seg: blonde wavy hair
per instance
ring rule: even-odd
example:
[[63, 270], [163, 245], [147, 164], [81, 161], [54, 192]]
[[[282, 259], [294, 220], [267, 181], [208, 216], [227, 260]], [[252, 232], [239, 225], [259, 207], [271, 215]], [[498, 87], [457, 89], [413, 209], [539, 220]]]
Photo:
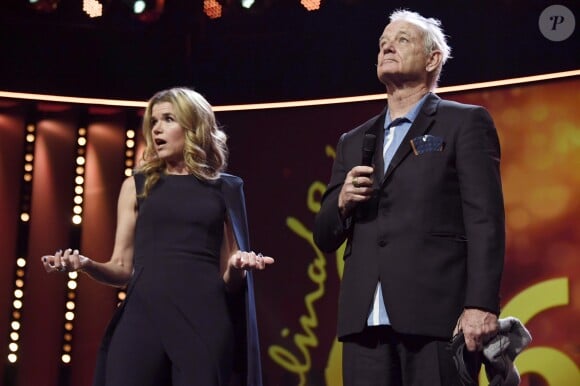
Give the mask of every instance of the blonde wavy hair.
[[158, 92], [149, 100], [144, 114], [142, 128], [146, 146], [137, 172], [143, 173], [146, 177], [144, 190], [142, 194], [145, 198], [159, 179], [161, 174], [165, 172], [166, 166], [165, 162], [157, 156], [153, 139], [151, 120], [153, 106], [160, 103], [169, 102], [173, 107], [176, 120], [184, 130], [185, 136], [185, 143], [183, 153], [184, 162], [189, 173], [204, 181], [215, 180], [226, 167], [228, 152], [226, 142], [227, 138], [225, 133], [218, 127], [212, 107], [202, 95], [191, 89], [183, 87], [176, 87]]

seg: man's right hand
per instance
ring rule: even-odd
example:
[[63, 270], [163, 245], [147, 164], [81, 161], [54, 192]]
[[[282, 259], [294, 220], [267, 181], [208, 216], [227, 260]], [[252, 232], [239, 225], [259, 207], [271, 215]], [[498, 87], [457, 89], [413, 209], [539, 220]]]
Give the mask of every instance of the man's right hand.
[[373, 189], [373, 168], [369, 166], [354, 166], [347, 174], [339, 195], [338, 204], [340, 213], [343, 220], [350, 216], [357, 204], [368, 200], [372, 197]]

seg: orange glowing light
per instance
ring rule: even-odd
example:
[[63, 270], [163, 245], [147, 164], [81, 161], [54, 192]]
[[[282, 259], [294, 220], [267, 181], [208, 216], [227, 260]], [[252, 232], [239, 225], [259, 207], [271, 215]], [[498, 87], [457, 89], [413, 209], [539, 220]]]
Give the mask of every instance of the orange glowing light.
[[204, 0], [204, 7], [203, 9], [205, 14], [211, 19], [216, 19], [221, 17], [222, 15], [222, 7], [217, 0]]
[[322, 0], [301, 0], [301, 4], [309, 11], [313, 11], [318, 10], [320, 9], [321, 1]]

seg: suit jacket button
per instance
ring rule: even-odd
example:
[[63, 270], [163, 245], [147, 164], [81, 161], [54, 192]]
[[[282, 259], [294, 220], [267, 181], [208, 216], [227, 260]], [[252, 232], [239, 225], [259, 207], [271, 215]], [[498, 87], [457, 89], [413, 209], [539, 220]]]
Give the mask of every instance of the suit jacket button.
[[383, 239], [379, 240], [379, 246], [381, 247], [385, 247], [387, 245], [387, 241]]

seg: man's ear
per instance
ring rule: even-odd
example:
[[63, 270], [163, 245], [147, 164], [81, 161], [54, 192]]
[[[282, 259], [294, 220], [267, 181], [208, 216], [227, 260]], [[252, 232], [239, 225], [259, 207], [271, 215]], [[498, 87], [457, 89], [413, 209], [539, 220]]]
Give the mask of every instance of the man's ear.
[[434, 50], [428, 55], [426, 63], [426, 67], [425, 67], [427, 72], [432, 72], [436, 70], [439, 66], [442, 60], [442, 55], [441, 51], [437, 50]]

